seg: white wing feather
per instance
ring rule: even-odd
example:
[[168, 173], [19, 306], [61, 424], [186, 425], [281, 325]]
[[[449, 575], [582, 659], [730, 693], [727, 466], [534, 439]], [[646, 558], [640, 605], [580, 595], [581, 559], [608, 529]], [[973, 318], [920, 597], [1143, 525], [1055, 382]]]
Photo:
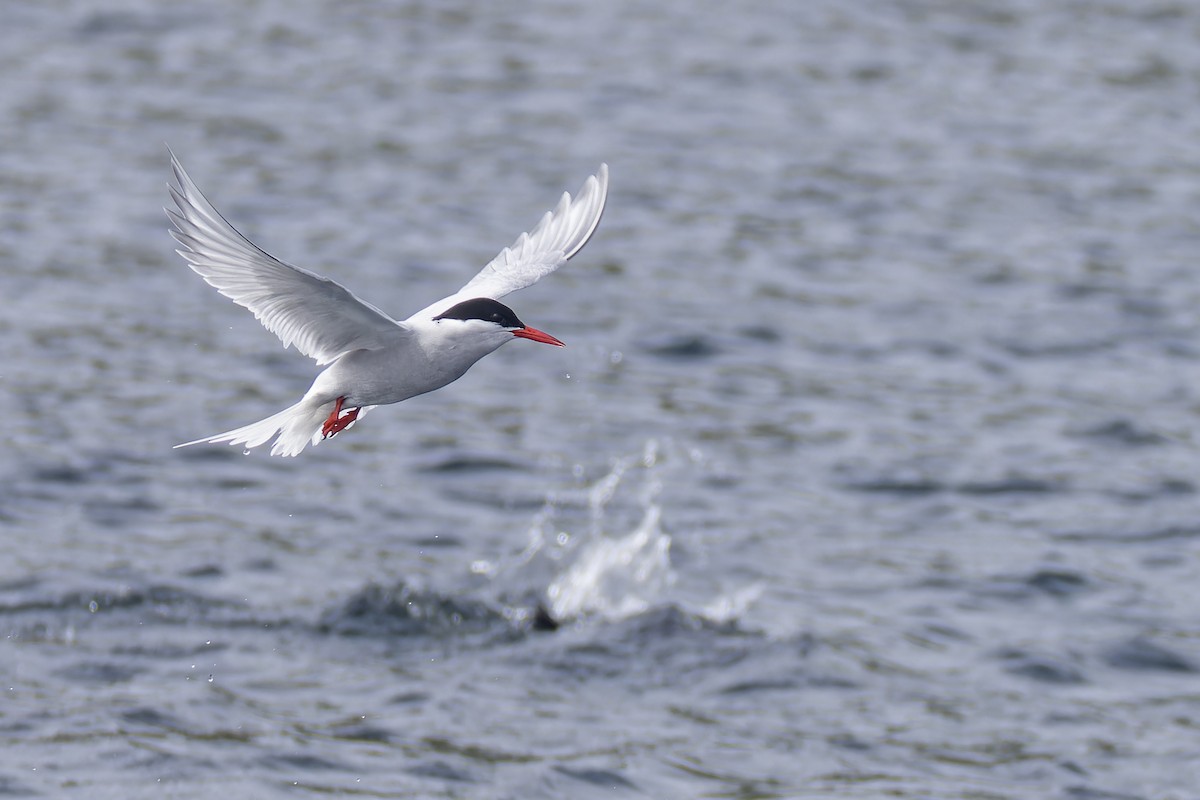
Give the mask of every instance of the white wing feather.
[[247, 240], [208, 202], [172, 152], [172, 165], [178, 186], [168, 186], [178, 210], [165, 209], [176, 229], [170, 233], [182, 247], [177, 251], [204, 280], [234, 302], [250, 310], [263, 325], [281, 339], [285, 347], [292, 345], [322, 366], [348, 351], [358, 349], [378, 349], [409, 335], [409, 328], [356, 296], [336, 282], [278, 260]]
[[529, 232], [521, 234], [510, 247], [505, 248], [470, 281], [454, 294], [427, 307], [410, 318], [433, 317], [461, 301], [481, 297], [496, 299], [529, 286], [560, 267], [584, 246], [597, 228], [605, 208], [608, 186], [608, 165], [602, 163], [597, 173], [586, 180], [573, 202], [570, 193], [565, 193], [553, 211], [547, 212]]

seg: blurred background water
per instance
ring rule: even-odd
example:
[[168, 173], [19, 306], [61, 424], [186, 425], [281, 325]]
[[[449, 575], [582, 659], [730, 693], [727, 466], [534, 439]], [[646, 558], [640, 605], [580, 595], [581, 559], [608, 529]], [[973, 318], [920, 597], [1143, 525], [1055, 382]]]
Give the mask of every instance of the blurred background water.
[[[801, 798], [1186, 798], [1200, 786], [1199, 453], [1200, 7], [1193, 3], [898, 0], [734, 3], [60, 2], [7, 4], [0, 32], [0, 447], [0, 795], [56, 797]], [[219, 446], [172, 451], [173, 444], [248, 423], [295, 402], [316, 370], [187, 270], [166, 233], [167, 142], [231, 221], [275, 255], [329, 275], [400, 318], [455, 289], [604, 160], [613, 169], [609, 209], [594, 241], [559, 274], [509, 299], [521, 318], [566, 340], [567, 350], [509, 345], [446, 390], [374, 412], [351, 431], [291, 461]]]

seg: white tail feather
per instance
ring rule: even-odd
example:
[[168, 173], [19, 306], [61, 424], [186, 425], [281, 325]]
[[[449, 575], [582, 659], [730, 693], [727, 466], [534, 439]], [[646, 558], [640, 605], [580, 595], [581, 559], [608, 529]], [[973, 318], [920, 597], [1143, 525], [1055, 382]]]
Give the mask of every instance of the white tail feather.
[[178, 448], [205, 443], [227, 443], [231, 445], [243, 445], [248, 449], [263, 445], [278, 433], [279, 435], [271, 449], [271, 455], [298, 456], [310, 442], [315, 445], [321, 440], [322, 424], [334, 407], [333, 401], [313, 406], [307, 399], [300, 402], [278, 413], [260, 421], [227, 432], [174, 446]]

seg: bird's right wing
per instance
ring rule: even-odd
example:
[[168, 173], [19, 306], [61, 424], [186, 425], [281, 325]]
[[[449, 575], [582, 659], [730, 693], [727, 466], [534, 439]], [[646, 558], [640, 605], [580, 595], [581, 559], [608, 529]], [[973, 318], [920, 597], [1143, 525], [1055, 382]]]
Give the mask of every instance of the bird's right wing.
[[600, 222], [605, 206], [608, 188], [608, 165], [602, 163], [597, 173], [586, 180], [574, 199], [565, 191], [555, 210], [546, 213], [529, 232], [521, 234], [510, 247], [505, 248], [470, 281], [454, 294], [416, 313], [413, 317], [434, 316], [464, 300], [482, 297], [498, 299], [510, 293], [529, 286], [560, 267], [576, 254], [589, 240]]
[[362, 300], [336, 282], [278, 260], [253, 244], [233, 227], [203, 195], [172, 152], [172, 165], [178, 186], [168, 186], [178, 211], [166, 210], [176, 230], [170, 233], [182, 247], [177, 251], [204, 280], [234, 302], [250, 310], [263, 325], [281, 339], [285, 347], [291, 345], [323, 366], [349, 350], [376, 349], [396, 342], [410, 335], [409, 327]]

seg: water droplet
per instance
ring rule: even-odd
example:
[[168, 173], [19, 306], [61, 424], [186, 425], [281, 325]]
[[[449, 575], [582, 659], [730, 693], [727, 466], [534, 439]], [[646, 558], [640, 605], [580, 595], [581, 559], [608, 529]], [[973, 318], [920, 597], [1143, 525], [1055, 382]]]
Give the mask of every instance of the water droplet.
[[98, 608], [99, 608], [98, 603], [93, 599], [88, 606], [90, 612], [93, 613], [97, 612]]
[[207, 680], [210, 684], [214, 682], [214, 676], [210, 673], [207, 679]]
[[570, 534], [564, 531], [558, 533], [556, 537], [556, 541], [559, 546], [566, 546], [570, 539]]
[[623, 359], [623, 353], [618, 350], [614, 350], [610, 355], [610, 363], [614, 365], [621, 363]]

